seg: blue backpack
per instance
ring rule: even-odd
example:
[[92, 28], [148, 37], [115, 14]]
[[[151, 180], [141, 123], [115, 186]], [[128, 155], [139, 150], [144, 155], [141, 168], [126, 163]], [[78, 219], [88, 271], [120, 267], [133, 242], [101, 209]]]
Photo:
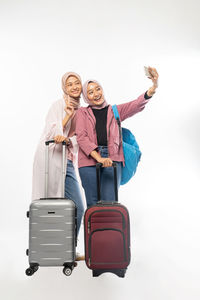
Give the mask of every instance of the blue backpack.
[[122, 137], [123, 151], [125, 161], [125, 165], [122, 169], [121, 185], [126, 184], [134, 175], [136, 171], [138, 163], [139, 163], [141, 156], [141, 152], [134, 136], [129, 129], [121, 127], [121, 123], [117, 107], [117, 105], [113, 105], [112, 107], [115, 118], [117, 121], [119, 128], [120, 136]]

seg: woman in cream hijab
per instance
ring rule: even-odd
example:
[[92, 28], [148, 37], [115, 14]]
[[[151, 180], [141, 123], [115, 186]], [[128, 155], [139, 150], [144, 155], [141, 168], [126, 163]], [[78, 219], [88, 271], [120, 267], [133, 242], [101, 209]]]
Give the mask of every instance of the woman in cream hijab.
[[53, 103], [48, 112], [44, 129], [37, 148], [34, 159], [33, 170], [32, 193], [32, 200], [43, 198], [44, 194], [45, 180], [44, 176], [45, 172], [45, 141], [54, 139], [56, 143], [49, 145], [49, 182], [48, 197], [61, 197], [62, 180], [61, 176], [62, 160], [62, 141], [66, 141], [68, 146], [66, 148], [66, 168], [65, 191], [65, 197], [75, 201], [77, 208], [77, 233], [79, 230], [84, 210], [78, 182], [76, 176], [74, 165], [76, 161], [78, 147], [76, 140], [75, 133], [76, 113], [80, 105], [80, 96], [82, 89], [81, 77], [77, 74], [72, 72], [67, 72], [62, 78], [62, 88], [64, 93], [63, 98]]

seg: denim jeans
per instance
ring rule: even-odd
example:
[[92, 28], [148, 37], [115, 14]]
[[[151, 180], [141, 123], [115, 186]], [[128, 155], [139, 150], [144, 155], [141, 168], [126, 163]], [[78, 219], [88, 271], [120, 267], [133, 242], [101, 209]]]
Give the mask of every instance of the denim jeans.
[[[84, 189], [87, 203], [87, 207], [91, 206], [96, 204], [98, 200], [97, 195], [97, 187], [96, 170], [96, 166], [90, 166], [86, 167], [81, 167], [79, 168], [79, 172], [82, 183], [83, 189]], [[115, 200], [114, 181], [114, 175], [112, 166], [107, 168], [101, 168], [100, 171], [100, 188], [101, 200], [106, 201], [111, 201]], [[117, 186], [119, 189], [121, 178], [121, 173], [122, 163], [120, 162], [116, 162], [117, 164]], [[98, 147], [101, 157], [108, 157], [108, 148], [105, 146], [100, 146]]]
[[76, 176], [73, 164], [71, 160], [68, 160], [67, 163], [67, 171], [65, 181], [65, 197], [74, 201], [77, 207], [77, 236], [79, 231], [83, 214], [84, 212], [84, 208], [78, 182]]

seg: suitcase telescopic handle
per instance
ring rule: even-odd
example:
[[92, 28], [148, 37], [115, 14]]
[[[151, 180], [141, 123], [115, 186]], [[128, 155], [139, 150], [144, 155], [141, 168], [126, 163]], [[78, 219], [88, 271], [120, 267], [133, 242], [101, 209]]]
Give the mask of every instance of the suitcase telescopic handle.
[[[47, 146], [51, 143], [55, 143], [55, 140], [47, 140], [49, 141], [45, 141], [45, 145]], [[66, 141], [64, 141], [63, 140], [62, 145], [66, 145]]]
[[[104, 165], [101, 163], [97, 163], [96, 166], [97, 185], [97, 196], [98, 202], [103, 202], [101, 201], [100, 186], [100, 168]], [[115, 201], [118, 202], [118, 196], [117, 179], [117, 165], [114, 161], [112, 164], [114, 175], [114, 185], [115, 197]]]
[[[45, 141], [46, 148], [45, 153], [45, 198], [48, 198], [48, 192], [49, 174], [49, 146], [51, 143], [55, 143], [55, 140], [47, 140], [49, 141]], [[66, 154], [66, 141], [63, 141], [62, 144], [62, 193], [61, 197], [64, 198], [65, 188], [65, 182], [66, 170], [65, 166]]]

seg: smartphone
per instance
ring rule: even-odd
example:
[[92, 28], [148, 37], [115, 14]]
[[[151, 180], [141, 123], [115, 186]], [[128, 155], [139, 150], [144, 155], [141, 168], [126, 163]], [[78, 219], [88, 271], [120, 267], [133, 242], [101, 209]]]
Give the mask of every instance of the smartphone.
[[152, 76], [149, 71], [148, 68], [149, 67], [144, 66], [145, 75], [148, 77], [152, 77]]

